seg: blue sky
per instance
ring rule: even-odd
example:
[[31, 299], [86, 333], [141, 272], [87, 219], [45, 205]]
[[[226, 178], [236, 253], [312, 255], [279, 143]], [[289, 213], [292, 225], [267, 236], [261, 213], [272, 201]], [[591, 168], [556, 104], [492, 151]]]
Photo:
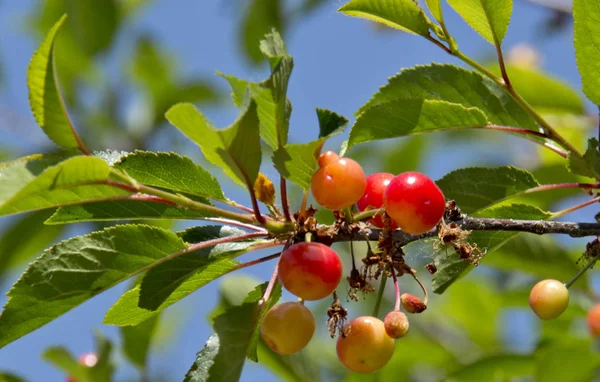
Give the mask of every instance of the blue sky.
[[[289, 89], [289, 96], [295, 106], [291, 123], [291, 141], [299, 142], [313, 139], [318, 131], [314, 110], [317, 105], [350, 117], [389, 77], [403, 68], [434, 62], [458, 63], [422, 38], [390, 30], [383, 33], [364, 21], [343, 16], [334, 12], [343, 2], [330, 1], [311, 17], [293, 27], [287, 37], [288, 48], [295, 58], [295, 66]], [[128, 26], [128, 30], [148, 31], [169, 51], [177, 57], [183, 75], [201, 74], [211, 76], [218, 70], [241, 77], [258, 80], [265, 77], [267, 68], [248, 66], [237, 47], [234, 11], [229, 8], [235, 1], [156, 0], [141, 11]], [[36, 2], [31, 0], [0, 0], [0, 60], [6, 83], [0, 90], [0, 135], [6, 144], [19, 148], [19, 154], [33, 151], [47, 143], [46, 139], [35, 124], [28, 108], [25, 70], [37, 42], [25, 31], [23, 21], [26, 14]], [[33, 381], [63, 381], [61, 373], [41, 360], [40, 354], [49, 345], [61, 343], [77, 354], [93, 349], [93, 329], [116, 338], [117, 328], [100, 325], [104, 314], [126, 288], [121, 284], [33, 333], [0, 350], [0, 369], [11, 370]], [[215, 305], [217, 281], [204, 288], [170, 310], [169, 317], [180, 322], [172, 343], [154, 354], [151, 360], [152, 370], [164, 372], [173, 380], [181, 379], [211, 331], [205, 320], [206, 314]], [[571, 31], [546, 39], [539, 39], [538, 29], [545, 11], [517, 0], [513, 13], [513, 17], [504, 45], [507, 50], [519, 42], [528, 42], [542, 51], [543, 68], [561, 78], [578, 85], [579, 79], [573, 54]], [[475, 57], [490, 57], [494, 51], [491, 47], [447, 8], [447, 23], [451, 32], [457, 39], [462, 50]], [[224, 126], [234, 119], [234, 108], [212, 108], [206, 111], [217, 125]], [[243, 381], [276, 380], [259, 367], [249, 363], [244, 370]], [[424, 170], [436, 178], [453, 169], [457, 162], [445, 161], [435, 166], [430, 163]], [[133, 44], [125, 29], [114, 54], [122, 57]], [[258, 278], [267, 279], [271, 271], [272, 263], [251, 272]], [[119, 381], [132, 373], [131, 369], [119, 373]], [[239, 196], [243, 202], [244, 194], [231, 191], [230, 195]], [[432, 162], [441, 159], [433, 155]], [[225, 87], [225, 82], [214, 81]]]

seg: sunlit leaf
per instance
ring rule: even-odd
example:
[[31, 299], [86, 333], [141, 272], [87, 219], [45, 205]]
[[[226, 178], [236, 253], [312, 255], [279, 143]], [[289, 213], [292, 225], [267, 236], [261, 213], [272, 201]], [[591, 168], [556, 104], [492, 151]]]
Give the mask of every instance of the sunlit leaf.
[[600, 79], [597, 74], [600, 72], [600, 10], [595, 0], [573, 0], [574, 34], [575, 55], [583, 86], [583, 90], [589, 99], [596, 104], [600, 106]]
[[513, 6], [512, 0], [447, 0], [450, 5], [471, 27], [485, 39], [492, 44], [499, 45], [502, 41], [505, 35], [509, 25]]

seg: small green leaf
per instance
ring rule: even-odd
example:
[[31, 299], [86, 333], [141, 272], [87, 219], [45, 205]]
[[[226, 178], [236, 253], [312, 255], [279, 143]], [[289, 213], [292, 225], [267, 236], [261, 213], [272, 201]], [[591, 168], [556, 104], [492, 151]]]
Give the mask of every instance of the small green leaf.
[[139, 225], [121, 225], [86, 235], [72, 238], [54, 246], [44, 252], [27, 270], [8, 293], [9, 298], [0, 317], [0, 348], [33, 331], [118, 283], [143, 271], [149, 269], [166, 256], [186, 248], [185, 242], [174, 233], [155, 227]]
[[257, 63], [262, 62], [263, 56], [259, 47], [260, 40], [273, 28], [281, 31], [286, 24], [284, 21], [282, 1], [278, 0], [252, 0], [244, 3], [245, 10], [239, 30], [239, 40], [243, 50], [253, 63]]
[[218, 130], [191, 104], [176, 104], [165, 114], [169, 122], [180, 130], [190, 139], [199, 146], [207, 160], [223, 169], [230, 177], [241, 185], [251, 187], [258, 176], [261, 160], [261, 151], [259, 131], [259, 121], [255, 103], [252, 101], [235, 123], [227, 129]]
[[22, 378], [12, 373], [0, 372], [0, 382], [26, 382], [25, 379]]
[[451, 65], [432, 64], [403, 70], [389, 79], [387, 84], [380, 89], [356, 114], [360, 114], [369, 108], [382, 103], [397, 100], [437, 100], [460, 104], [467, 108], [473, 107], [482, 111], [491, 123], [500, 125], [521, 127], [534, 130], [538, 128], [537, 124], [528, 113], [526, 113], [500, 85], [476, 72], [470, 71]]
[[[166, 263], [152, 274], [157, 275], [154, 280], [147, 274], [145, 278], [145, 291], [142, 295], [142, 285], [138, 284], [130, 290], [124, 293], [118, 301], [108, 310], [103, 323], [121, 326], [136, 325], [157, 314], [164, 309], [192, 293], [217, 278], [232, 271], [239, 263], [234, 258], [250, 250], [254, 242], [239, 242], [219, 245], [197, 251]], [[185, 231], [179, 235], [188, 243], [199, 242], [239, 233], [239, 231], [230, 227], [217, 228], [212, 226], [202, 227]], [[162, 275], [166, 275], [170, 278], [168, 283], [163, 282]], [[153, 310], [143, 308], [142, 298], [146, 305], [152, 306]], [[152, 302], [152, 298], [157, 298], [160, 305]], [[173, 272], [172, 278], [169, 272]]]
[[[466, 275], [469, 271], [473, 269], [473, 265], [468, 261], [462, 258], [450, 247], [446, 247], [438, 251], [434, 260], [437, 270], [432, 279], [432, 288], [435, 293], [443, 293], [453, 282]], [[511, 205], [493, 206], [479, 211], [473, 216], [480, 217], [489, 217], [511, 219], [547, 220], [551, 214], [533, 206], [521, 204], [509, 204]], [[471, 244], [482, 250], [487, 249], [488, 257], [496, 249], [518, 234], [518, 232], [476, 231], [471, 234], [468, 240]], [[482, 261], [485, 263], [485, 256]]]
[[425, 0], [425, 4], [426, 3], [429, 10], [433, 16], [437, 21], [441, 23], [444, 22], [443, 14], [442, 9], [441, 0]]
[[448, 0], [449, 5], [479, 34], [490, 43], [494, 45], [500, 45], [505, 35], [509, 25], [513, 6], [512, 0]]
[[470, 381], [505, 381], [514, 380], [533, 375], [535, 370], [536, 363], [534, 357], [530, 355], [506, 354], [502, 354], [485, 357], [465, 366], [461, 367], [456, 371], [445, 378], [443, 380], [449, 382]]
[[320, 130], [319, 139], [303, 144], [288, 144], [284, 147], [280, 148], [274, 152], [273, 157], [274, 166], [283, 177], [299, 185], [303, 190], [307, 190], [310, 186], [311, 178], [315, 171], [317, 166], [317, 159], [320, 153], [322, 147], [326, 140], [343, 132], [347, 125], [347, 119], [329, 110], [317, 108], [317, 115], [319, 120]]
[[131, 362], [142, 370], [146, 370], [146, 363], [154, 335], [158, 327], [159, 323], [160, 315], [157, 315], [135, 326], [122, 327], [121, 332], [123, 343], [123, 351], [125, 355]]
[[506, 199], [513, 195], [528, 189], [539, 186], [539, 184], [530, 172], [511, 166], [504, 166], [495, 168], [486, 168], [482, 167], [464, 168], [451, 172], [436, 182], [438, 186], [442, 189], [446, 198], [455, 200], [458, 206], [463, 212], [468, 214]]
[[210, 337], [204, 349], [199, 352], [196, 360], [188, 372], [184, 380], [186, 382], [234, 381], [239, 379], [244, 364], [247, 356], [255, 359], [256, 355], [255, 351], [258, 338], [259, 326], [263, 315], [280, 297], [282, 288], [276, 288], [267, 305], [259, 308], [258, 302], [263, 294], [267, 284], [266, 283], [257, 287], [254, 291], [250, 292], [241, 305], [231, 307], [222, 314], [215, 318], [214, 323], [215, 334]]
[[423, 36], [428, 36], [429, 32], [429, 26], [427, 18], [416, 2], [412, 0], [398, 0], [394, 1], [384, 0], [352, 0], [337, 10], [349, 16], [357, 17], [384, 24], [387, 26]]
[[[0, 215], [5, 215], [65, 205], [129, 195], [129, 192], [105, 184], [109, 177], [110, 169], [107, 163], [99, 158], [88, 156], [73, 157], [45, 170], [37, 177], [32, 180], [11, 197], [0, 204]], [[22, 168], [16, 175], [29, 177], [28, 173], [23, 172]]]
[[594, 178], [600, 177], [600, 152], [599, 150], [600, 144], [596, 138], [590, 138], [588, 142], [588, 147], [582, 158], [579, 157], [571, 153], [568, 158], [569, 162], [568, 167], [573, 174]]
[[60, 28], [66, 20], [66, 16], [63, 16], [52, 28], [48, 33], [45, 39], [33, 55], [27, 71], [30, 107], [37, 122], [51, 140], [60, 146], [68, 149], [80, 147], [78, 137], [70, 121], [60, 93], [54, 60], [54, 40]]
[[[530, 105], [543, 111], [572, 113], [578, 115], [582, 115], [585, 111], [583, 99], [577, 91], [568, 83], [560, 80], [538, 69], [510, 65], [506, 68], [512, 84], [519, 93]], [[500, 69], [498, 65], [492, 65], [489, 69], [497, 74], [500, 74]]]
[[598, 75], [600, 71], [600, 10], [595, 0], [573, 0], [573, 6], [574, 28], [574, 38], [575, 52], [577, 64], [581, 77], [584, 92], [591, 101], [600, 106], [600, 79]]
[[188, 158], [174, 153], [141, 151], [137, 150], [133, 153], [122, 156], [120, 160], [112, 166], [123, 171], [142, 184], [157, 187], [191, 195], [220, 200], [226, 199], [218, 182], [211, 174]]
[[351, 130], [348, 145], [348, 149], [357, 144], [376, 140], [393, 138], [420, 133], [440, 131], [452, 129], [460, 129], [481, 127], [488, 124], [488, 120], [481, 110], [472, 107], [468, 108], [458, 104], [434, 100], [395, 100], [372, 107], [362, 113], [357, 119]]

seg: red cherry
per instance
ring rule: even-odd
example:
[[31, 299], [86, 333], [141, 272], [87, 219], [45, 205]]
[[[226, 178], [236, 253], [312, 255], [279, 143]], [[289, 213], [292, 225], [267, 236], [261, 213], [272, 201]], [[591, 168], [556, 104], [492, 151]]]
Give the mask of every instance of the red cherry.
[[313, 174], [311, 181], [311, 190], [316, 201], [325, 208], [331, 210], [339, 210], [350, 206], [356, 203], [364, 193], [366, 186], [366, 177], [362, 168], [356, 161], [348, 158], [335, 159], [334, 156], [326, 152], [319, 157], [319, 163], [325, 164], [318, 171]]
[[283, 252], [280, 259], [278, 267], [279, 279], [284, 287], [293, 294], [305, 300], [318, 300], [329, 296], [337, 287], [342, 277], [342, 264], [336, 252], [329, 247], [320, 243], [312, 242], [301, 242], [293, 245]]
[[[370, 175], [366, 178], [367, 182], [366, 190], [362, 197], [358, 200], [356, 204], [359, 211], [363, 211], [370, 207], [370, 209], [378, 209], [384, 206], [384, 194], [387, 187], [390, 182], [394, 177], [394, 174], [381, 172], [382, 173], [375, 173]], [[383, 228], [384, 226], [384, 222], [381, 215], [378, 215], [368, 221], [376, 227]], [[397, 225], [393, 220], [391, 223], [391, 228], [396, 229]]]
[[417, 172], [405, 172], [393, 178], [390, 182], [384, 194], [384, 203], [386, 211], [390, 217], [394, 220], [403, 231], [410, 234], [421, 234], [429, 231], [435, 227], [443, 217], [445, 210], [445, 199], [443, 194], [435, 182], [425, 175]]
[[596, 338], [600, 338], [600, 302], [591, 309], [589, 311], [586, 318], [586, 323], [589, 331], [592, 336]]

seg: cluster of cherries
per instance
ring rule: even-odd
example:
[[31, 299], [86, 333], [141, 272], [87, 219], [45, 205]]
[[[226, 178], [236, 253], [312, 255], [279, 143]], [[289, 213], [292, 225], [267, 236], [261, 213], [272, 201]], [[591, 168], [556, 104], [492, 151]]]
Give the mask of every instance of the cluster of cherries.
[[[399, 228], [409, 234], [422, 234], [434, 228], [444, 216], [446, 202], [443, 193], [431, 179], [421, 173], [407, 172], [396, 176], [389, 173], [376, 173], [367, 177], [359, 164], [352, 159], [341, 158], [331, 150], [320, 155], [318, 160], [319, 168], [312, 177], [311, 186], [313, 197], [323, 207], [330, 210], [341, 210], [356, 205], [359, 211], [384, 208], [390, 219], [384, 220], [380, 213], [369, 220], [372, 225], [382, 228], [387, 224], [393, 229]], [[292, 354], [304, 348], [313, 336], [315, 329], [315, 318], [309, 309], [304, 306], [303, 300], [320, 300], [333, 294], [342, 279], [342, 264], [336, 252], [324, 244], [313, 242], [299, 242], [284, 250], [278, 264], [279, 279], [284, 288], [299, 298], [301, 302], [287, 302], [276, 305], [268, 311], [261, 326], [261, 337], [277, 353], [287, 355]], [[390, 360], [394, 351], [394, 340], [407, 334], [409, 323], [405, 314], [397, 309], [388, 314], [383, 321], [375, 317], [365, 316], [354, 318], [347, 323], [337, 341], [337, 354], [341, 363], [354, 372], [369, 373], [378, 370]], [[404, 294], [401, 299], [402, 305], [407, 312], [415, 313], [424, 309], [411, 300], [412, 295]]]

